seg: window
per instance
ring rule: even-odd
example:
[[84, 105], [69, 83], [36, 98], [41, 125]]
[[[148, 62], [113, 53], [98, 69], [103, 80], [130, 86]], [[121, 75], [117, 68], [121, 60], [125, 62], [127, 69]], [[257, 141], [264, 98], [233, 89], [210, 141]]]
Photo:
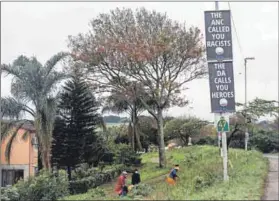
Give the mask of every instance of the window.
[[32, 135], [31, 144], [32, 144], [34, 149], [38, 149], [38, 141], [35, 135]]
[[24, 170], [13, 170], [3, 169], [2, 172], [2, 187], [7, 187], [5, 186], [13, 185], [19, 180], [24, 178]]

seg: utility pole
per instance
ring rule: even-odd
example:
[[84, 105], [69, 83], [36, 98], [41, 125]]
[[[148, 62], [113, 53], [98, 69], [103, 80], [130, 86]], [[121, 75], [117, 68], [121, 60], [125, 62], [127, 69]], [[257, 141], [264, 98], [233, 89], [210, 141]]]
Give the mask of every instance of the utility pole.
[[247, 57], [245, 58], [244, 59], [245, 75], [245, 102], [244, 106], [245, 110], [245, 149], [247, 152], [248, 148], [249, 134], [248, 130], [247, 115], [247, 61], [250, 60], [255, 60], [255, 58], [253, 57]]
[[217, 1], [215, 1], [215, 10], [219, 10], [219, 2]]
[[[221, 133], [217, 132], [218, 134], [218, 147], [220, 150], [221, 158], [223, 155], [221, 148], [221, 142], [222, 136], [221, 138]], [[219, 10], [219, 5], [218, 1], [215, 1], [215, 10]]]
[[2, 66], [0, 63], [0, 201], [1, 201], [1, 198], [2, 194], [1, 196], [2, 180], [2, 160], [1, 162], [2, 158], [2, 150], [1, 152], [2, 148], [2, 100], [1, 87], [1, 83], [2, 79], [1, 81], [2, 71]]
[[[221, 136], [222, 148], [221, 155], [223, 158], [223, 175], [224, 181], [228, 181], [229, 180], [228, 173], [228, 167], [227, 169], [228, 163], [227, 146], [227, 139], [226, 132], [222, 131], [222, 138]], [[215, 10], [219, 10], [219, 2], [217, 1], [215, 1]], [[226, 111], [225, 111], [222, 113], [220, 113], [220, 116], [222, 116], [222, 114], [225, 114]]]
[[[2, 96], [1, 91], [2, 93], [1, 89], [2, 85], [1, 87], [2, 77], [2, 64], [0, 64], [0, 201], [1, 201], [2, 193], [1, 195], [2, 183], [2, 160], [1, 162], [2, 158]], [[1, 1], [0, 3], [0, 10], [1, 8]], [[1, 40], [0, 38], [0, 42], [1, 44]]]

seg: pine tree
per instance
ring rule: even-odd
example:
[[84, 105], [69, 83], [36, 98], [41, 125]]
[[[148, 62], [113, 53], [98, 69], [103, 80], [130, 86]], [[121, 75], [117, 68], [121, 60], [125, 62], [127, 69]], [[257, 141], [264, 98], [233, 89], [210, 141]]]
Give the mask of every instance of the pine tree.
[[64, 120], [59, 117], [58, 116], [55, 120], [53, 133], [52, 150], [52, 159], [51, 157], [52, 166], [61, 167], [67, 166], [66, 162], [65, 162], [67, 150], [66, 151], [67, 146], [65, 146], [66, 136], [66, 132], [65, 134], [64, 129], [66, 125]]
[[97, 139], [95, 130], [98, 123], [99, 117], [97, 112], [98, 108], [97, 103], [87, 84], [80, 75], [79, 73], [75, 72], [71, 80], [68, 81], [63, 88], [63, 91], [60, 95], [60, 100], [58, 106], [58, 118], [56, 121], [53, 136], [53, 162], [60, 166], [64, 166], [68, 168], [69, 179], [71, 179], [71, 169], [75, 167], [78, 164], [83, 163], [94, 164], [94, 148], [95, 148]]

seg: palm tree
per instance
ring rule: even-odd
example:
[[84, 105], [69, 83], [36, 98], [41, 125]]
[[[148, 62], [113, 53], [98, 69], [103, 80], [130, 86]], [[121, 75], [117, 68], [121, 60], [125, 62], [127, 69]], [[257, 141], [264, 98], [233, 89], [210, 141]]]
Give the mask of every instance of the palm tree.
[[[58, 63], [68, 55], [68, 53], [61, 52], [51, 57], [43, 66], [35, 57], [28, 58], [24, 56], [20, 56], [11, 64], [1, 64], [1, 67], [4, 73], [8, 75], [12, 75], [13, 79], [11, 85], [11, 93], [13, 97], [4, 98], [2, 107], [3, 117], [11, 119], [14, 121], [18, 121], [23, 113], [28, 113], [33, 117], [34, 121], [29, 121], [34, 125], [36, 132], [36, 136], [38, 140], [38, 145], [40, 157], [44, 168], [50, 169], [51, 165], [50, 160], [52, 134], [56, 108], [56, 100], [54, 96], [55, 88], [59, 82], [67, 77], [66, 73], [58, 72], [55, 68]], [[12, 144], [13, 137], [10, 137], [10, 144]], [[10, 153], [6, 154], [10, 156]]]

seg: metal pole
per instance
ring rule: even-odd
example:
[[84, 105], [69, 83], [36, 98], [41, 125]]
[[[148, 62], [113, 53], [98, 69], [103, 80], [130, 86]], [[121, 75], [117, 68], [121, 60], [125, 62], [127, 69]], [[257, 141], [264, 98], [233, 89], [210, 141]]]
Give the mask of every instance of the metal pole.
[[218, 3], [220, 2], [216, 1], [215, 2], [215, 10], [219, 10], [219, 4]]
[[[218, 148], [219, 146], [221, 156], [222, 156], [221, 143], [221, 135], [219, 138], [220, 133], [218, 131]], [[217, 1], [215, 1], [215, 10], [219, 10], [219, 2]]]
[[245, 73], [245, 110], [247, 106], [247, 60], [246, 57], [244, 61]]
[[[222, 130], [222, 150], [221, 154], [223, 157], [223, 173], [224, 181], [228, 181], [229, 180], [228, 173], [227, 165], [228, 161], [227, 150], [227, 139], [226, 132], [223, 132]], [[219, 6], [218, 1], [215, 1], [215, 10], [219, 10]], [[221, 115], [222, 117], [222, 112]]]
[[[0, 62], [0, 201], [1, 201], [2, 193], [1, 194], [2, 184], [2, 160], [1, 162], [2, 158], [2, 96], [1, 91], [2, 93], [1, 89], [2, 73], [2, 65]], [[0, 4], [0, 10], [1, 8], [1, 2]], [[0, 38], [0, 42], [1, 44], [1, 40]]]
[[[2, 184], [2, 160], [1, 162], [2, 158], [2, 96], [1, 91], [2, 93], [1, 89], [2, 73], [2, 65], [0, 62], [0, 201], [1, 201], [2, 193], [1, 194]], [[1, 8], [1, 2], [0, 4], [0, 10]], [[0, 38], [0, 42], [1, 44], [1, 40]]]
[[[229, 180], [228, 173], [228, 162], [227, 147], [227, 137], [226, 132], [222, 131], [222, 135], [221, 139], [222, 142], [221, 157], [223, 157], [223, 177], [224, 181], [228, 181]], [[224, 113], [220, 113], [220, 117], [222, 117], [222, 114]]]
[[248, 146], [248, 140], [249, 136], [247, 124], [247, 60], [245, 57], [244, 61], [245, 73], [244, 77], [245, 75], [245, 106], [244, 104], [245, 108], [245, 149], [247, 152]]
[[228, 173], [228, 167], [227, 169], [228, 163], [227, 147], [227, 139], [226, 132], [222, 132], [222, 144], [223, 152], [222, 150], [223, 156], [223, 175], [224, 181], [228, 181], [229, 180]]
[[1, 81], [2, 71], [2, 66], [0, 63], [0, 201], [1, 201], [1, 196], [2, 180], [2, 160], [1, 162], [2, 158], [2, 100], [1, 87], [1, 83], [2, 79]]
[[218, 137], [217, 135], [218, 141], [218, 147], [220, 150], [221, 146], [221, 134], [222, 133], [218, 132], [217, 133]]

